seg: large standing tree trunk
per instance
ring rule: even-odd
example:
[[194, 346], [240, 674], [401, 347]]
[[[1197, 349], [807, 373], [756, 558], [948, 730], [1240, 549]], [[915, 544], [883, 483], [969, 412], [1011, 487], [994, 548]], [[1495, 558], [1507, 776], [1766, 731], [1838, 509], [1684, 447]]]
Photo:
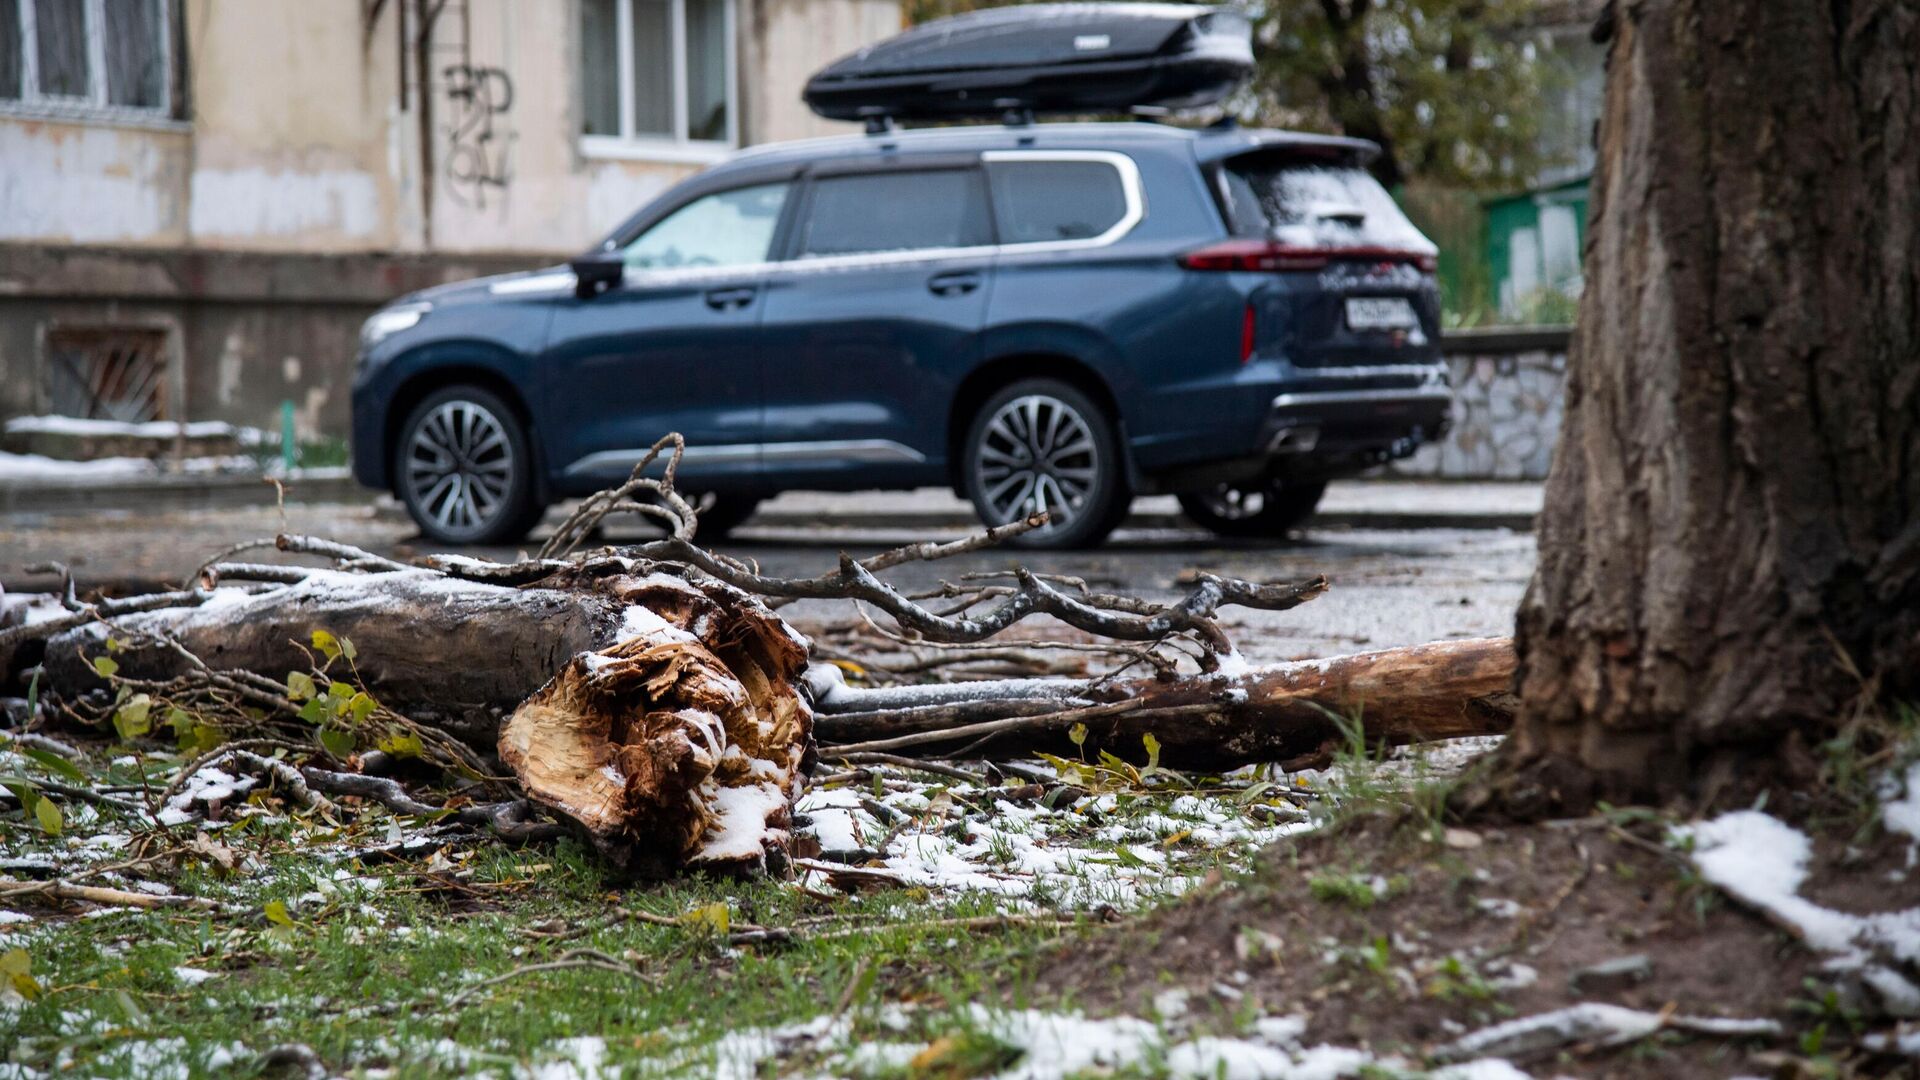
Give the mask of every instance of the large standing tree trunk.
[[1920, 10], [1912, 0], [1636, 0], [1611, 5], [1612, 40], [1582, 306], [1568, 372], [1566, 421], [1540, 524], [1540, 564], [1518, 616], [1520, 714], [1499, 791], [1511, 811], [1579, 810], [1596, 799], [1706, 802], [1734, 790], [1794, 777], [1792, 743], [1819, 737], [1861, 692], [1912, 693], [1920, 654], [1920, 103]]

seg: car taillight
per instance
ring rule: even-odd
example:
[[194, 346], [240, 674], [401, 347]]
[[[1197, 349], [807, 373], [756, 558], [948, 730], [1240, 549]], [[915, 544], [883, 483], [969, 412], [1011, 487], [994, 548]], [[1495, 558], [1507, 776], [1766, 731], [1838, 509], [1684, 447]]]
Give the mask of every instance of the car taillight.
[[1179, 256], [1179, 264], [1188, 269], [1207, 271], [1260, 271], [1273, 272], [1323, 269], [1333, 261], [1372, 261], [1410, 264], [1425, 272], [1433, 272], [1437, 266], [1437, 258], [1429, 253], [1371, 246], [1327, 247], [1302, 247], [1261, 240], [1239, 239], [1214, 244]]
[[1252, 302], [1244, 306], [1242, 331], [1240, 360], [1243, 365], [1250, 360], [1255, 350], [1256, 340], [1256, 325], [1255, 310]]

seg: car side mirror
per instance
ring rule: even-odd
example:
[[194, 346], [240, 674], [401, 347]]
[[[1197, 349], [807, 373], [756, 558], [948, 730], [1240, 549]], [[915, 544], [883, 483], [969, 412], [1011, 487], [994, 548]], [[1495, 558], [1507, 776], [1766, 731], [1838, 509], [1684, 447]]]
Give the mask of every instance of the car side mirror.
[[576, 277], [576, 296], [582, 299], [588, 299], [602, 294], [619, 285], [623, 278], [625, 265], [623, 257], [619, 253], [599, 252], [595, 251], [571, 260], [569, 265]]

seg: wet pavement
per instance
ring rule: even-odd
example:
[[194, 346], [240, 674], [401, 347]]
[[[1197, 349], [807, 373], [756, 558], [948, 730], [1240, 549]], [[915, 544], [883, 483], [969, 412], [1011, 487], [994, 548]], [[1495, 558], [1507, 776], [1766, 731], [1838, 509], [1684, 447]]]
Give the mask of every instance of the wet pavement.
[[[1328, 595], [1286, 613], [1226, 610], [1222, 621], [1251, 662], [1332, 655], [1441, 639], [1507, 634], [1536, 555], [1532, 536], [1498, 529], [1309, 529], [1291, 542], [1225, 542], [1199, 529], [1151, 526], [1123, 528], [1099, 550], [1080, 552], [982, 551], [935, 563], [905, 564], [886, 577], [907, 590], [1019, 562], [1037, 571], [1081, 577], [1094, 587], [1163, 599], [1179, 594], [1194, 570], [1265, 581], [1294, 580], [1324, 573], [1333, 585]], [[53, 559], [70, 565], [82, 586], [123, 592], [180, 583], [207, 557], [234, 542], [283, 530], [318, 535], [401, 558], [434, 551], [396, 511], [362, 503], [175, 512], [15, 515], [0, 518], [0, 582], [10, 592], [48, 590], [58, 578], [25, 568]], [[766, 524], [749, 523], [717, 549], [758, 563], [764, 573], [808, 577], [831, 571], [841, 550], [862, 557], [899, 544], [965, 535], [962, 528], [798, 526], [784, 515]], [[808, 602], [782, 612], [799, 624], [851, 615], [845, 606]], [[643, 525], [609, 524], [608, 542], [649, 536]], [[528, 548], [481, 548], [466, 553], [503, 561]], [[280, 556], [269, 550], [246, 558], [270, 562]]]

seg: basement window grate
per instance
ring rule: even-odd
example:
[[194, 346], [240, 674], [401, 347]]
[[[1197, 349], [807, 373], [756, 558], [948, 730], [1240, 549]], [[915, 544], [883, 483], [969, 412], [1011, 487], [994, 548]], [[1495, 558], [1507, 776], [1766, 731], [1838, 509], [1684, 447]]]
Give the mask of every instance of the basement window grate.
[[56, 415], [135, 422], [166, 418], [166, 334], [164, 330], [108, 327], [72, 327], [49, 330], [46, 341], [49, 410]]

